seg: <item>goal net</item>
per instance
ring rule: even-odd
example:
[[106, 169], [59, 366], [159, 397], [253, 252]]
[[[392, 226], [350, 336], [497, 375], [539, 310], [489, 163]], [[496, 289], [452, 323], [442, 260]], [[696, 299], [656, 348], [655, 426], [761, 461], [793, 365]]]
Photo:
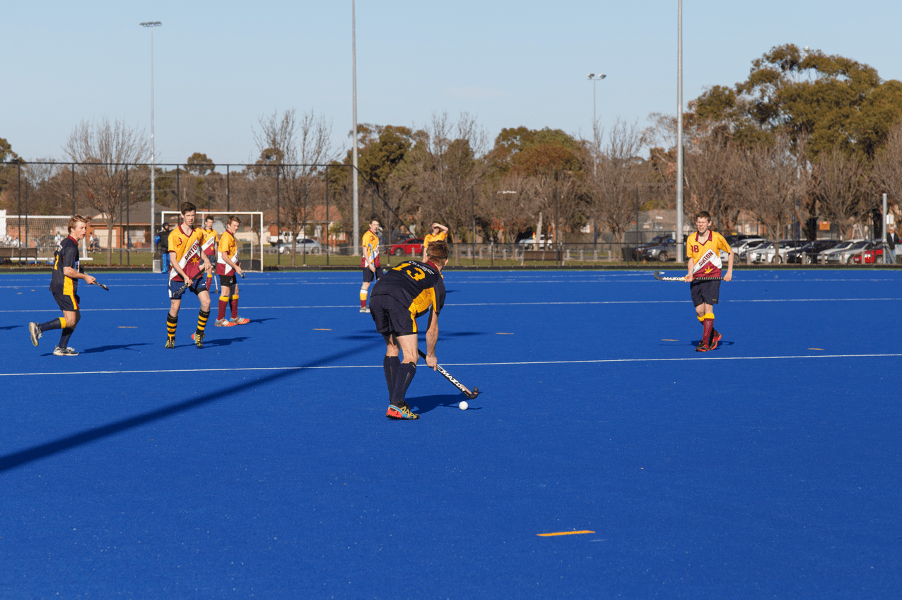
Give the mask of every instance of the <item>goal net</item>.
[[[37, 261], [52, 261], [57, 245], [68, 236], [68, 225], [71, 215], [62, 216], [58, 215], [8, 215], [4, 209], [0, 213], [0, 246], [10, 248], [16, 248], [37, 250]], [[86, 238], [79, 243], [81, 260], [88, 260]], [[13, 261], [17, 260], [14, 256]]]
[[[229, 216], [234, 215], [240, 219], [240, 224], [235, 236], [239, 245], [238, 250], [242, 268], [248, 270], [263, 271], [263, 212], [240, 212], [206, 211], [198, 209], [196, 213], [195, 226], [203, 228], [205, 220], [209, 216], [213, 218], [213, 228], [219, 237], [225, 232]], [[173, 230], [181, 222], [181, 214], [177, 211], [162, 211], [161, 215], [163, 222], [169, 222]]]

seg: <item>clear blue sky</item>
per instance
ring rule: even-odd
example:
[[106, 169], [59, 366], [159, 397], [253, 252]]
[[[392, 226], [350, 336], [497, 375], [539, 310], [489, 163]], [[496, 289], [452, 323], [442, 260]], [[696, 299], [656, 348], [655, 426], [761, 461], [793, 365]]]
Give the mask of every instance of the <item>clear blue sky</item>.
[[[25, 159], [63, 156], [61, 148], [77, 122], [106, 116], [150, 133], [150, 31], [138, 25], [143, 21], [162, 21], [154, 34], [156, 148], [159, 162], [184, 162], [192, 152], [204, 152], [216, 163], [253, 161], [257, 155], [251, 130], [262, 115], [291, 108], [324, 116], [332, 123], [336, 146], [348, 148], [352, 117], [350, 0], [236, 2], [232, 0], [137, 3], [106, 0], [74, 2], [36, 0], [5, 5], [0, 30], [3, 49], [0, 132]], [[504, 2], [465, 0], [438, 3], [409, 0], [357, 0], [358, 121], [364, 123], [424, 126], [434, 112], [471, 113], [492, 139], [505, 127], [555, 128], [586, 136], [592, 127], [592, 86], [597, 85], [599, 122], [607, 128], [618, 118], [644, 125], [650, 112], [677, 113], [677, 0], [649, 0], [630, 2], [574, 0]], [[740, 3], [717, 0], [684, 0], [684, 100], [695, 98], [712, 84], [731, 85], [747, 76], [751, 61], [776, 45], [791, 43], [849, 57], [875, 67], [883, 79], [902, 79], [902, 3], [876, 0], [807, 2], [774, 0]], [[586, 81], [587, 72], [604, 72], [608, 78], [595, 84]]]

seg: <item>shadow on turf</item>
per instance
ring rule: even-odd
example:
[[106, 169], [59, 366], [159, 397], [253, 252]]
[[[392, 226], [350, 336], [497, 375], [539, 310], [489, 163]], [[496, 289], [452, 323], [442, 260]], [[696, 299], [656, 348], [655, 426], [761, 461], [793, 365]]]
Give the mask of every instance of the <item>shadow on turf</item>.
[[219, 401], [227, 399], [236, 394], [245, 392], [256, 385], [280, 380], [289, 377], [303, 374], [303, 369], [327, 365], [335, 361], [366, 352], [373, 352], [384, 344], [380, 339], [372, 343], [364, 344], [298, 365], [297, 368], [264, 375], [250, 381], [240, 386], [230, 385], [187, 400], [104, 425], [97, 426], [75, 434], [0, 457], [0, 474], [32, 462], [132, 429]]
[[[732, 346], [736, 342], [724, 340], [722, 339], [718, 344], [718, 349], [722, 346]], [[701, 342], [701, 340], [695, 340], [689, 343], [693, 349], [698, 346]], [[716, 351], [717, 349], [713, 350]]]
[[[342, 336], [338, 339], [351, 340], [365, 340], [372, 339], [375, 335], [378, 339], [379, 334], [376, 331], [366, 330], [366, 332], [350, 335]], [[490, 335], [486, 332], [458, 332], [454, 333], [443, 333], [439, 336], [442, 339], [462, 337], [481, 336]], [[421, 336], [418, 340], [422, 343], [425, 343], [425, 339]]]
[[125, 350], [132, 350], [132, 347], [137, 346], [151, 345], [148, 343], [132, 343], [134, 344], [111, 345], [104, 346], [83, 350], [82, 354], [100, 353], [108, 351], [124, 349]]
[[11, 325], [13, 326], [8, 326], [0, 327], [0, 330], [8, 330], [24, 327], [23, 325]]
[[[467, 399], [461, 394], [452, 394], [450, 395], [436, 395], [413, 398], [407, 398], [406, 402], [413, 408], [415, 413], [422, 414], [429, 412], [438, 407], [453, 408], [458, 409], [459, 402]], [[481, 408], [474, 408], [472, 407], [467, 410], [481, 410]]]

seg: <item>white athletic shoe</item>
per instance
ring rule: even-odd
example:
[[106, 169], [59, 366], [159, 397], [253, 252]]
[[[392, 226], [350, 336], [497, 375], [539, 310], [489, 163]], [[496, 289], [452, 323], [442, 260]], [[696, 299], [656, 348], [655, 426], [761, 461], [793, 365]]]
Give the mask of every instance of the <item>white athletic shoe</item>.
[[361, 307], [360, 309], [360, 313], [369, 313], [371, 312], [369, 308], [370, 307]]
[[29, 325], [29, 329], [32, 342], [34, 346], [38, 346], [39, 342], [37, 341], [41, 338], [42, 334], [38, 324], [32, 321]]
[[77, 356], [79, 353], [72, 348], [68, 347], [66, 348], [56, 347], [53, 352], [53, 355], [58, 356]]

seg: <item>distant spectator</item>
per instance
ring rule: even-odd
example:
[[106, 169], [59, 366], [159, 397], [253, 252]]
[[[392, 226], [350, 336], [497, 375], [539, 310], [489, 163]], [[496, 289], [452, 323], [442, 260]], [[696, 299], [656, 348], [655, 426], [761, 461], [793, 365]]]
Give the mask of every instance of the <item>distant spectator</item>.
[[161, 228], [158, 232], [155, 240], [158, 246], [162, 259], [162, 272], [168, 275], [170, 268], [169, 244], [170, 226], [168, 222], [164, 222]]
[[899, 236], [895, 233], [894, 226], [890, 225], [888, 229], [888, 232], [886, 237], [888, 262], [890, 264], [896, 264], [895, 251], [896, 244], [899, 244]]

